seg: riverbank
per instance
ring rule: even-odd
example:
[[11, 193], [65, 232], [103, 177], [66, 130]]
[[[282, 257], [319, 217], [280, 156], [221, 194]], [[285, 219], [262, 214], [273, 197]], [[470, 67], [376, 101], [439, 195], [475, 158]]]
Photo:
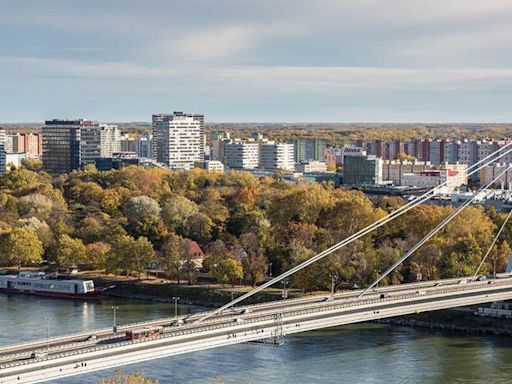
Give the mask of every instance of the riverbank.
[[377, 320], [376, 323], [398, 326], [403, 326], [434, 329], [486, 335], [512, 336], [512, 324], [510, 320], [490, 317], [482, 317], [474, 315], [476, 308], [469, 310], [454, 309], [448, 310], [429, 312], [392, 318]]
[[[198, 305], [208, 307], [215, 307], [226, 303], [244, 294], [253, 288], [246, 286], [223, 287], [214, 284], [208, 285], [196, 285], [178, 284], [155, 279], [151, 280], [124, 280], [106, 277], [90, 276], [94, 281], [96, 287], [111, 287], [105, 290], [104, 295], [106, 297], [129, 299], [144, 300], [159, 302], [173, 302], [173, 297], [179, 297], [182, 304]], [[281, 290], [274, 289], [262, 292], [244, 301], [247, 304], [252, 304], [283, 299]], [[298, 297], [297, 293], [291, 292], [289, 297]]]

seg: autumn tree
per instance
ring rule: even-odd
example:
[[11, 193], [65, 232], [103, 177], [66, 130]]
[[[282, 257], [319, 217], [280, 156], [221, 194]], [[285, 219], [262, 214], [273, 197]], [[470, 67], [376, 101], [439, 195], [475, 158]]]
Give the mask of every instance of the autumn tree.
[[87, 261], [87, 248], [80, 239], [75, 239], [65, 234], [60, 237], [57, 242], [55, 246], [55, 260], [60, 267], [66, 268], [83, 263]]
[[25, 228], [14, 228], [7, 236], [3, 244], [3, 252], [0, 253], [0, 258], [4, 264], [22, 266], [31, 263], [36, 263], [41, 262], [44, 249], [41, 242], [33, 231]]
[[120, 371], [121, 370], [116, 370], [113, 376], [109, 378], [105, 379], [100, 379], [98, 384], [159, 384], [159, 381], [150, 379], [141, 373], [131, 374], [126, 374]]
[[260, 245], [256, 234], [252, 233], [248, 233], [240, 236], [240, 242], [241, 248], [239, 252], [243, 267], [244, 273], [244, 278], [250, 282], [253, 287], [258, 283], [264, 280], [268, 268], [267, 264], [267, 260]]
[[107, 243], [100, 241], [96, 242], [90, 243], [86, 245], [87, 248], [88, 260], [95, 268], [105, 270], [107, 269], [107, 260], [108, 254], [111, 250], [111, 246]]
[[160, 267], [164, 270], [167, 276], [171, 279], [176, 279], [178, 284], [180, 284], [182, 274], [181, 247], [181, 243], [182, 239], [178, 236], [172, 233], [171, 233], [161, 248], [159, 255], [158, 263]]

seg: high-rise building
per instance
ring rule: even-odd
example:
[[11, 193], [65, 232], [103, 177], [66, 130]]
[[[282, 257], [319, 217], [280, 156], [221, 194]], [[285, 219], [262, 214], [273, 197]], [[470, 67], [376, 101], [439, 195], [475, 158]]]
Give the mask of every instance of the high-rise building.
[[140, 158], [153, 159], [152, 151], [153, 149], [153, 138], [151, 134], [142, 134], [137, 137], [126, 137], [121, 140], [121, 152], [131, 152], [136, 153], [137, 157]]
[[294, 148], [294, 158], [295, 162], [307, 161], [312, 160], [320, 161], [324, 161], [324, 156], [326, 148], [326, 144], [325, 140], [315, 139], [297, 138], [293, 140]]
[[294, 145], [287, 143], [265, 143], [260, 145], [260, 154], [259, 167], [268, 170], [294, 170]]
[[43, 129], [43, 166], [44, 170], [53, 175], [58, 175], [66, 173], [79, 169], [81, 162], [80, 139], [81, 127], [86, 120], [61, 120], [55, 119], [45, 122]]
[[6, 170], [6, 152], [5, 148], [6, 138], [6, 134], [5, 129], [0, 127], [0, 173], [4, 173]]
[[192, 169], [195, 162], [204, 162], [204, 115], [194, 114], [187, 114], [180, 112], [175, 112], [172, 114], [165, 114], [153, 115], [153, 126], [157, 145], [156, 150], [156, 157], [157, 161], [165, 164], [171, 168], [176, 169]]
[[236, 142], [226, 143], [224, 146], [224, 153], [227, 167], [233, 169], [253, 169], [259, 167], [259, 148], [260, 144], [258, 142], [250, 141], [246, 141], [244, 142]]
[[120, 151], [120, 138], [117, 125], [101, 124], [95, 121], [83, 121], [80, 138], [81, 162], [82, 165], [91, 164], [95, 164], [95, 159], [102, 157], [111, 157], [115, 153]]

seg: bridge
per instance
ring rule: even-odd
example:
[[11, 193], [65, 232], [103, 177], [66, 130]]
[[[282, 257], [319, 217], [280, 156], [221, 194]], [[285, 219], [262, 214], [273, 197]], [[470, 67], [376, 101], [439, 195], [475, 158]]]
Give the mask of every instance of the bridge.
[[[490, 279], [477, 275], [512, 214], [508, 215], [483, 258], [474, 275], [470, 277], [406, 284], [381, 288], [376, 288], [379, 282], [418, 249], [441, 230], [467, 206], [473, 203], [478, 193], [450, 214], [370, 285], [366, 289], [344, 293], [308, 297], [239, 307], [235, 305], [382, 226], [436, 195], [441, 187], [446, 186], [442, 184], [320, 253], [223, 306], [211, 311], [180, 318], [172, 318], [122, 326], [115, 330], [107, 329], [0, 348], [0, 384], [27, 383], [37, 383], [148, 360], [240, 343], [255, 342], [279, 344], [285, 335], [329, 327], [409, 314], [512, 299], [512, 261], [507, 269], [509, 273], [496, 276]], [[470, 175], [512, 151], [512, 142], [470, 167]], [[512, 167], [508, 166], [489, 183], [481, 187], [477, 192], [484, 191]], [[144, 332], [146, 336], [139, 338], [130, 337], [130, 332]]]
[[[512, 277], [508, 276], [480, 281], [469, 278], [443, 280], [410, 284], [375, 289], [363, 297], [358, 297], [361, 291], [331, 295], [324, 295], [239, 307], [202, 321], [196, 321], [208, 313], [201, 313], [179, 318], [180, 322], [173, 318], [122, 326], [115, 331], [107, 329], [0, 348], [0, 384], [37, 383], [148, 360], [246, 342], [280, 343], [284, 335], [384, 318], [503, 300], [512, 299]], [[126, 330], [160, 327], [162, 331], [157, 337], [139, 340], [126, 340]], [[34, 357], [36, 351], [45, 352]]]

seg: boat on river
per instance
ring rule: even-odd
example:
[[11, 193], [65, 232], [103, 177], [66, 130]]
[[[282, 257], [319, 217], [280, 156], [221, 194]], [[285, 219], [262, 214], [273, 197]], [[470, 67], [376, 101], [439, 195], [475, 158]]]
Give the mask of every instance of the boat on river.
[[16, 275], [0, 275], [0, 292], [62, 298], [71, 299], [94, 300], [99, 300], [104, 290], [96, 289], [92, 280], [66, 279], [60, 279], [42, 272], [31, 272], [21, 271]]

